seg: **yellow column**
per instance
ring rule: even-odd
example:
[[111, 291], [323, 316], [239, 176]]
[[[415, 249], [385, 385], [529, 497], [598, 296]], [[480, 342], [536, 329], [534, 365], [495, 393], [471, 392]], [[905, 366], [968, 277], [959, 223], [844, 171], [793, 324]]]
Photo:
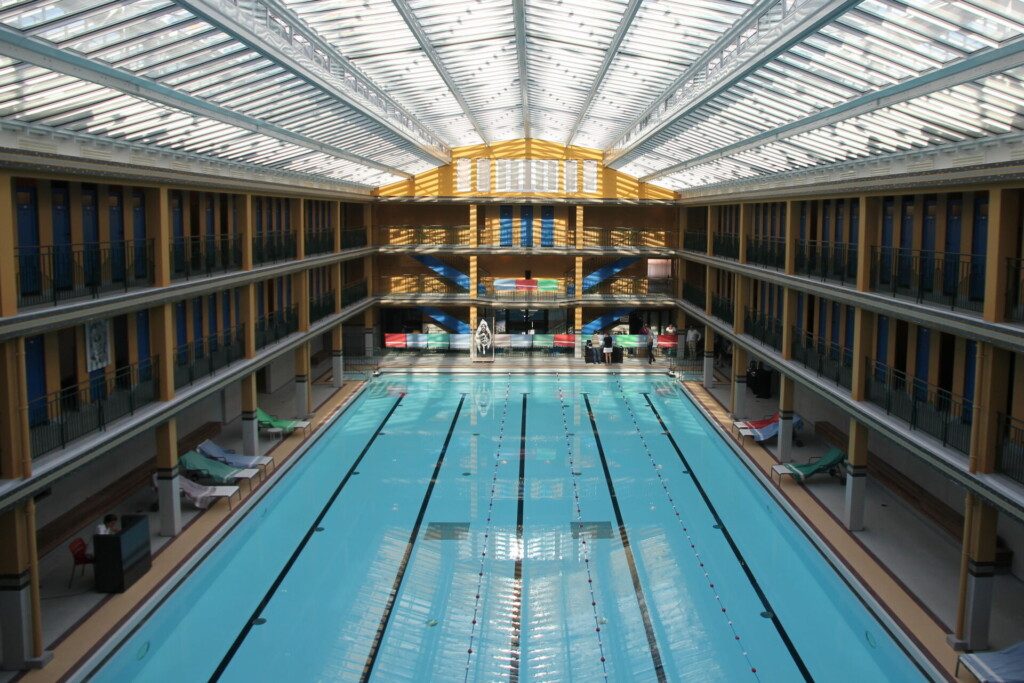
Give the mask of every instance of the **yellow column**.
[[734, 310], [733, 331], [741, 335], [744, 331], [744, 322], [745, 308], [749, 299], [750, 283], [750, 279], [744, 276], [737, 274], [733, 275], [735, 285], [734, 288], [735, 293], [734, 298]]
[[298, 331], [303, 332], [309, 330], [310, 324], [310, 307], [311, 303], [309, 293], [309, 272], [305, 270], [292, 274], [293, 281], [292, 290], [293, 302], [298, 312]]
[[31, 460], [25, 376], [24, 338], [18, 338], [0, 342], [0, 434], [4, 435], [0, 440], [0, 479], [14, 479], [31, 476]]
[[18, 289], [15, 247], [17, 243], [16, 230], [16, 211], [13, 179], [10, 174], [0, 174], [0, 316], [9, 316], [17, 313]]
[[150, 332], [151, 356], [156, 359], [155, 368], [157, 384], [157, 399], [165, 401], [170, 400], [175, 396], [174, 375], [175, 356], [174, 358], [175, 322], [173, 312], [173, 304], [168, 303], [155, 306], [149, 310], [150, 320]]
[[856, 401], [867, 400], [867, 389], [866, 380], [870, 375], [872, 367], [872, 357], [874, 353], [874, 345], [876, 321], [874, 313], [859, 307], [855, 309], [852, 357], [851, 397]]
[[333, 252], [337, 253], [341, 251], [343, 247], [342, 236], [342, 221], [341, 217], [343, 209], [343, 204], [338, 201], [329, 201], [330, 223], [333, 239]]
[[374, 245], [373, 235], [374, 215], [372, 204], [363, 204], [363, 217], [367, 238], [367, 245]]
[[736, 420], [745, 417], [746, 381], [746, 372], [748, 361], [747, 351], [738, 345], [732, 345], [732, 368], [733, 380], [731, 388], [731, 401], [730, 406], [732, 415]]
[[971, 451], [968, 464], [971, 472], [982, 473], [989, 473], [995, 470], [998, 455], [1000, 431], [1000, 413], [1007, 405], [1009, 386], [1008, 370], [1010, 362], [1010, 352], [985, 342], [977, 342], [975, 394], [973, 398], [973, 416], [971, 440]]
[[783, 289], [783, 293], [782, 330], [781, 351], [782, 358], [788, 360], [792, 359], [792, 349], [794, 338], [794, 329], [797, 325], [796, 316], [796, 308], [797, 292], [791, 288], [787, 287]]
[[252, 270], [254, 265], [253, 250], [254, 224], [254, 204], [252, 194], [241, 194], [234, 199], [238, 204], [237, 216], [241, 251], [242, 270]]
[[864, 507], [868, 460], [868, 441], [869, 431], [867, 426], [855, 419], [851, 418], [849, 426], [849, 439], [847, 452], [846, 475], [845, 508], [845, 520], [847, 528], [852, 531], [858, 531], [864, 529]]
[[157, 426], [155, 431], [156, 449], [156, 469], [158, 496], [158, 504], [160, 515], [160, 535], [170, 537], [177, 536], [182, 528], [180, 494], [180, 485], [178, 460], [176, 418], [171, 419]]
[[793, 275], [796, 271], [796, 258], [798, 246], [799, 232], [799, 226], [801, 202], [797, 201], [787, 201], [785, 205], [786, 207], [786, 217], [784, 230], [785, 250], [785, 260], [784, 273]]
[[750, 238], [753, 226], [753, 215], [756, 208], [755, 204], [742, 203], [740, 207], [739, 236], [739, 246], [738, 261], [741, 263], [747, 263], [747, 245]]
[[147, 190], [145, 194], [145, 202], [146, 222], [148, 235], [153, 241], [154, 273], [154, 287], [164, 287], [170, 284], [172, 271], [171, 254], [172, 226], [171, 228], [169, 189], [164, 186]]
[[[583, 248], [585, 244], [584, 225], [584, 206], [579, 205], [575, 207], [576, 209], [576, 222], [575, 245], [577, 249]], [[582, 281], [578, 281], [577, 287], [582, 287]]]
[[713, 239], [715, 232], [717, 232], [721, 208], [719, 205], [708, 205], [707, 230], [707, 244], [706, 251], [708, 255], [713, 255]]
[[28, 501], [0, 514], [0, 582], [6, 594], [4, 602], [0, 609], [0, 627], [4, 628], [5, 646], [1, 663], [4, 669], [13, 670], [37, 668], [45, 662], [42, 629], [35, 513], [35, 502], [30, 497]]
[[256, 354], [256, 326], [258, 313], [256, 307], [257, 300], [256, 291], [256, 286], [263, 286], [263, 282], [258, 283], [250, 283], [240, 286], [241, 290], [239, 300], [240, 309], [238, 313], [239, 324], [243, 325], [244, 353], [245, 358], [253, 358]]
[[792, 461], [793, 432], [795, 393], [795, 383], [793, 379], [783, 374], [780, 381], [780, 390], [778, 408], [780, 419], [780, 429], [778, 439], [778, 448], [779, 462], [785, 463]]
[[309, 342], [304, 342], [296, 346], [294, 356], [295, 382], [295, 412], [298, 417], [309, 415], [312, 411], [311, 378], [311, 367], [309, 347]]
[[[1013, 248], [1020, 226], [1018, 214], [1019, 206], [1019, 194], [1018, 190], [994, 189], [989, 192], [989, 212], [985, 280], [984, 306], [983, 313], [985, 321], [1000, 322], [1005, 320], [1006, 315], [1007, 267], [1007, 258], [1015, 255]], [[969, 210], [973, 215], [973, 206]]]
[[478, 256], [474, 254], [469, 256], [469, 295], [470, 299], [475, 299], [478, 295], [478, 284], [479, 280], [478, 261]]
[[259, 455], [258, 424], [256, 417], [256, 412], [258, 407], [256, 377], [255, 373], [251, 373], [242, 378], [240, 385], [242, 410], [241, 416], [242, 422], [243, 454]]
[[479, 246], [479, 237], [477, 228], [478, 216], [478, 207], [474, 204], [469, 204], [468, 209], [469, 239], [469, 245], [471, 248], [475, 248]]
[[857, 265], [856, 287], [858, 291], [869, 291], [871, 287], [871, 257], [873, 249], [880, 246], [882, 213], [882, 205], [881, 198], [870, 196], [860, 196], [859, 200], [859, 213]]
[[305, 245], [305, 199], [293, 197], [288, 200], [288, 205], [290, 213], [290, 224], [293, 232], [296, 245], [296, 259], [304, 259], [306, 254]]

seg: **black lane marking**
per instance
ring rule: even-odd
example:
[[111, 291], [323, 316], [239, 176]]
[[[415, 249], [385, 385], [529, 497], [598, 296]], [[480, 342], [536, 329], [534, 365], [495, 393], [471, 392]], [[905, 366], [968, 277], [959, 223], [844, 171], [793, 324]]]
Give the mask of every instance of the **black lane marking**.
[[364, 682], [369, 680], [378, 655], [380, 646], [387, 627], [418, 536], [421, 525], [442, 466], [458, 419], [467, 396], [463, 393], [450, 425], [447, 435], [437, 460], [416, 519], [408, 540], [407, 545], [373, 641], [360, 680]]
[[310, 527], [244, 626], [210, 678], [211, 683], [219, 680], [249, 633], [272, 598], [313, 535], [321, 528], [321, 522], [379, 435], [388, 421], [406, 395], [402, 392], [355, 460]]
[[523, 555], [525, 550], [523, 545], [525, 472], [526, 452], [527, 394], [523, 392], [518, 479], [517, 524], [517, 542], [518, 552], [514, 568], [514, 589], [516, 593], [513, 605], [512, 622], [512, 633], [510, 653], [510, 683], [517, 683], [520, 676], [521, 650], [521, 618], [523, 593], [522, 576]]
[[664, 683], [666, 679], [664, 668], [643, 590], [621, 511], [617, 499], [609, 468], [588, 394], [583, 392], [584, 399], [602, 466], [626, 558], [631, 575], [634, 590], [641, 615], [656, 675], [659, 683]]
[[764, 611], [771, 615], [771, 620], [805, 681], [811, 682], [813, 679], [803, 660], [775, 612], [727, 528], [724, 524], [706, 492], [650, 398], [649, 393], [642, 393], [645, 399], [660, 425], [682, 464], [695, 486], [748, 579], [752, 587], [763, 605]]

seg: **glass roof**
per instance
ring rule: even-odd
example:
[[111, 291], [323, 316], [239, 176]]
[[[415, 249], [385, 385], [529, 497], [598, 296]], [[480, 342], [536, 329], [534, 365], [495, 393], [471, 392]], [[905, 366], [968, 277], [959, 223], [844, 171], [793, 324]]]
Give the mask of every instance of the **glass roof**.
[[[0, 118], [72, 134], [86, 134], [372, 188], [445, 163], [451, 147], [530, 137], [606, 150], [614, 168], [678, 190], [696, 188], [1023, 132], [1024, 0], [435, 0], [108, 0], [0, 0]], [[517, 42], [517, 26], [525, 27], [525, 39]], [[866, 107], [876, 93], [885, 100]]]

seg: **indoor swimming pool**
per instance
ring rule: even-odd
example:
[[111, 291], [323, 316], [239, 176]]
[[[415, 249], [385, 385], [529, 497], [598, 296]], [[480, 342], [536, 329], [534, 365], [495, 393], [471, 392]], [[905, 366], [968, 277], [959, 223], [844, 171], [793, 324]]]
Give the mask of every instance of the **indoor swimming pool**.
[[375, 380], [213, 551], [93, 673], [97, 681], [160, 680], [614, 681], [915, 681], [927, 677], [715, 431], [680, 387], [667, 378], [603, 376], [386, 376]]

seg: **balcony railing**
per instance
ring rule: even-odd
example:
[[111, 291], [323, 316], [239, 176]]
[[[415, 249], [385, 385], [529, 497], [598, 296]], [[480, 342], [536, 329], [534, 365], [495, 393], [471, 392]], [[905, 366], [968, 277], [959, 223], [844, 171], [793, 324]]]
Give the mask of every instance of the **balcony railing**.
[[603, 227], [585, 226], [583, 229], [584, 247], [601, 247], [614, 248], [618, 247], [639, 248], [676, 248], [676, 234], [672, 231], [661, 228], [613, 227]]
[[455, 283], [434, 274], [415, 274], [403, 275], [382, 275], [378, 282], [378, 290], [382, 295], [419, 294], [457, 294], [468, 295], [468, 291], [460, 287]]
[[306, 255], [314, 255], [332, 252], [334, 249], [334, 235], [332, 229], [321, 229], [317, 230], [307, 230], [304, 234], [304, 250]]
[[133, 413], [139, 408], [155, 400], [158, 393], [157, 378], [157, 358], [152, 358], [88, 380], [79, 384], [29, 402], [27, 408], [30, 427], [31, 454], [33, 458], [63, 447], [75, 440], [94, 432], [104, 430], [110, 422]]
[[683, 246], [684, 250], [705, 253], [707, 252], [707, 231], [684, 231], [683, 238]]
[[674, 292], [674, 280], [670, 278], [623, 277], [611, 277], [584, 292], [584, 296], [672, 296]]
[[342, 248], [346, 249], [363, 247], [367, 245], [367, 235], [365, 229], [342, 230]]
[[966, 455], [970, 448], [970, 437], [973, 408], [971, 401], [946, 390], [908, 376], [902, 372], [876, 361], [872, 364], [872, 371], [867, 378], [869, 400], [893, 415], [908, 423], [912, 429], [919, 429]]
[[966, 255], [885, 247], [872, 248], [871, 261], [871, 284], [873, 291], [911, 298], [918, 302], [929, 302], [958, 309], [981, 312], [983, 306], [985, 275], [985, 262], [983, 256]]
[[780, 238], [764, 237], [762, 238], [749, 238], [746, 247], [746, 257], [748, 262], [763, 266], [775, 268], [781, 270], [785, 268], [785, 240]]
[[227, 366], [244, 356], [244, 325], [240, 325], [176, 347], [174, 351], [174, 375], [175, 389], [192, 383], [201, 378], [211, 375], [218, 370]]
[[288, 308], [261, 316], [257, 319], [256, 328], [256, 348], [260, 349], [269, 344], [276, 342], [298, 330], [298, 322], [297, 307], [293, 305]]
[[853, 353], [851, 349], [840, 346], [833, 342], [827, 342], [820, 339], [815, 341], [812, 334], [798, 330], [795, 326], [792, 330], [793, 336], [791, 347], [792, 358], [814, 372], [818, 375], [848, 389], [852, 388]]
[[744, 329], [746, 333], [760, 342], [781, 351], [782, 341], [782, 320], [749, 308], [744, 309]]
[[225, 234], [218, 236], [189, 236], [173, 239], [171, 245], [172, 279], [189, 278], [240, 269], [242, 264], [240, 235]]
[[684, 282], [683, 289], [683, 298], [687, 301], [703, 311], [706, 306], [706, 293], [704, 289], [692, 284]]
[[488, 275], [479, 278], [479, 293], [485, 296], [497, 298], [502, 302], [511, 302], [550, 301], [564, 299], [575, 295], [575, 284], [574, 277], [569, 275], [561, 279], [555, 280], [546, 279], [539, 281], [533, 281], [535, 286], [533, 289], [519, 288], [495, 288], [495, 279], [508, 281], [508, 278], [496, 278]]
[[712, 247], [714, 256], [734, 259], [738, 259], [739, 251], [739, 235], [730, 233], [714, 233]]
[[427, 245], [466, 246], [470, 245], [470, 229], [469, 225], [457, 226], [429, 225], [405, 225], [401, 226], [384, 226], [377, 229], [377, 243], [381, 245], [397, 246], [414, 245]]
[[796, 244], [795, 271], [796, 275], [832, 280], [842, 283], [855, 283], [857, 272], [857, 245], [848, 243], [834, 242], [823, 242], [807, 240], [798, 240]]
[[252, 237], [253, 257], [254, 264], [262, 264], [294, 259], [296, 254], [296, 246], [294, 234], [290, 232], [269, 232]]
[[1024, 260], [1017, 258], [1007, 258], [1007, 309], [1006, 314], [1008, 319], [1015, 322], [1024, 322]]
[[313, 298], [310, 302], [309, 318], [311, 323], [319, 320], [334, 313], [335, 307], [335, 295], [333, 291], [323, 292], [320, 296]]
[[49, 246], [22, 246], [15, 248], [16, 277], [19, 285], [18, 306], [29, 306], [46, 303], [57, 304], [62, 301], [82, 297], [97, 297], [105, 293], [127, 290], [134, 287], [152, 286], [154, 279], [153, 240], [143, 240]]
[[999, 414], [999, 441], [997, 454], [996, 471], [1007, 476], [1020, 483], [1024, 484], [1024, 421], [1007, 415]]
[[714, 294], [712, 296], [712, 314], [716, 317], [727, 322], [732, 325], [734, 321], [734, 305], [732, 300], [725, 297]]
[[368, 294], [367, 280], [362, 280], [358, 282], [346, 285], [342, 291], [342, 307], [351, 305], [360, 300], [367, 298]]

